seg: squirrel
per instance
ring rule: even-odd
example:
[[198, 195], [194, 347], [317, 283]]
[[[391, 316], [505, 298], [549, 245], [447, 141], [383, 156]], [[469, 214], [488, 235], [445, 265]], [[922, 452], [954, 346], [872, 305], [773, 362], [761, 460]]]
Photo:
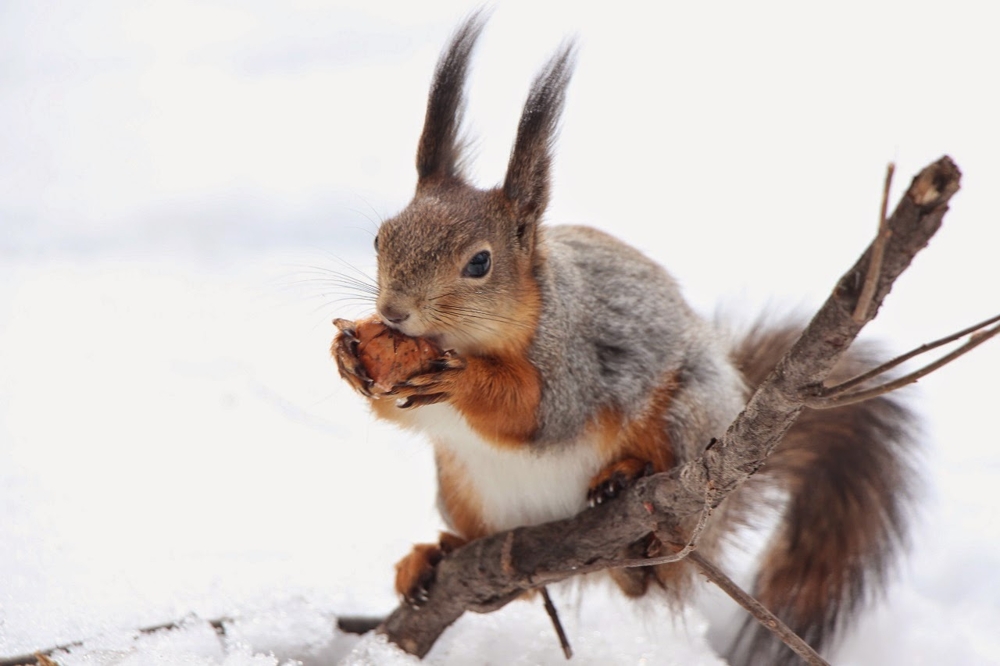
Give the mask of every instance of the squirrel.
[[[377, 233], [377, 316], [388, 326], [408, 336], [432, 339], [444, 351], [429, 368], [392, 388], [395, 400], [375, 399], [358, 354], [358, 340], [351, 326], [343, 324], [331, 347], [341, 375], [370, 402], [376, 416], [425, 434], [433, 444], [437, 473], [439, 510], [449, 530], [435, 543], [418, 545], [397, 565], [396, 588], [405, 601], [416, 605], [425, 599], [438, 562], [461, 544], [499, 531], [566, 518], [613, 497], [643, 475], [667, 471], [699, 456], [739, 413], [749, 395], [798, 337], [800, 324], [759, 324], [737, 341], [694, 312], [667, 271], [639, 251], [592, 227], [541, 224], [549, 197], [553, 142], [575, 58], [572, 42], [559, 49], [535, 78], [523, 109], [504, 180], [495, 189], [476, 189], [463, 176], [460, 132], [468, 65], [485, 20], [475, 13], [458, 28], [437, 62], [416, 157], [418, 178], [414, 199], [397, 215], [382, 222]], [[773, 487], [787, 494], [779, 526], [763, 554], [752, 594], [815, 648], [822, 649], [881, 584], [905, 539], [914, 479], [911, 457], [915, 417], [900, 401], [886, 396], [821, 412], [806, 409], [765, 465], [713, 513], [697, 545], [710, 558], [726, 536], [773, 504]], [[637, 598], [656, 588], [678, 601], [691, 596], [694, 568], [683, 561], [660, 566], [611, 570], [610, 576], [626, 595]], [[727, 654], [733, 664], [794, 663], [797, 657], [749, 616]], [[873, 358], [869, 349], [852, 350], [838, 371], [851, 376]], [[629, 557], [652, 554], [660, 545], [652, 535], [631, 547]]]

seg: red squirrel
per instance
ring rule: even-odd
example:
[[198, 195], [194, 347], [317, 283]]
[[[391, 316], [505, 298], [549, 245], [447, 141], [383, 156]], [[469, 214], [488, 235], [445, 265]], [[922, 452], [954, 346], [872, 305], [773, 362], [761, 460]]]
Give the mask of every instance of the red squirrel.
[[[470, 185], [462, 173], [461, 117], [468, 64], [484, 20], [476, 13], [460, 26], [441, 56], [434, 75], [416, 161], [418, 177], [414, 199], [399, 214], [381, 223], [375, 241], [378, 265], [377, 316], [404, 335], [432, 340], [443, 352], [425, 370], [392, 387], [392, 399], [377, 399], [359, 357], [355, 329], [343, 322], [332, 348], [341, 375], [370, 402], [376, 416], [426, 434], [433, 444], [438, 476], [438, 507], [449, 529], [437, 543], [417, 545], [397, 566], [396, 589], [406, 601], [419, 605], [433, 581], [435, 565], [450, 551], [471, 540], [503, 530], [565, 518], [613, 497], [644, 474], [666, 471], [698, 456], [740, 411], [752, 387], [760, 382], [797, 337], [798, 325], [759, 325], [735, 342], [691, 309], [671, 275], [641, 252], [600, 231], [582, 226], [551, 226], [541, 224], [549, 197], [553, 141], [574, 62], [572, 43], [559, 50], [537, 76], [526, 99], [503, 184], [483, 191]], [[697, 548], [711, 558], [725, 535], [767, 509], [775, 487], [787, 494], [779, 526], [763, 554], [753, 594], [813, 646], [822, 649], [883, 580], [904, 538], [913, 482], [911, 463], [913, 415], [894, 398], [882, 397], [837, 409], [804, 412], [764, 467], [713, 514]], [[684, 561], [668, 565], [612, 570], [610, 575], [626, 595], [639, 597], [654, 589], [681, 600], [691, 591], [694, 570]], [[738, 664], [794, 663], [794, 654], [749, 618], [727, 655]], [[839, 372], [855, 372], [870, 356], [864, 348], [850, 353]], [[651, 536], [631, 548], [630, 557], [654, 551], [657, 545]]]

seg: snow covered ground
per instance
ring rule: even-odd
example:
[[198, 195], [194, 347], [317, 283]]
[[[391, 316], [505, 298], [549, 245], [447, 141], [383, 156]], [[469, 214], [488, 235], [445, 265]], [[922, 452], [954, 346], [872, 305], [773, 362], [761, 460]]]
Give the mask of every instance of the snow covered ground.
[[[413, 155], [429, 76], [439, 49], [470, 4], [291, 2], [4, 2], [0, 10], [0, 544], [0, 658], [81, 640], [60, 664], [223, 664], [229, 666], [411, 663], [374, 639], [345, 636], [332, 627], [336, 615], [382, 614], [393, 608], [392, 565], [412, 544], [436, 533], [432, 461], [424, 443], [375, 422], [338, 378], [327, 353], [334, 316], [357, 316], [367, 309], [331, 285], [329, 271], [371, 271], [370, 237], [377, 222], [404, 204], [413, 188]], [[582, 46], [557, 155], [551, 221], [591, 222], [633, 242], [669, 267], [704, 313], [814, 308], [873, 233], [885, 162], [897, 161], [897, 194], [920, 167], [948, 152], [966, 174], [943, 230], [898, 284], [869, 332], [901, 351], [1000, 312], [998, 205], [990, 198], [1000, 180], [995, 15], [977, 3], [843, 3], [825, 13], [801, 3], [616, 3], [614, 14], [567, 3], [498, 2], [474, 65], [469, 114], [478, 155], [474, 172], [483, 184], [499, 180], [525, 90], [536, 67], [564, 36], [576, 33]], [[926, 415], [926, 488], [911, 553], [887, 598], [866, 615], [833, 659], [837, 664], [1000, 664], [1000, 443], [995, 425], [1000, 344], [993, 344], [922, 381], [913, 398]], [[557, 598], [580, 664], [720, 664], [712, 647], [732, 619], [715, 594], [677, 619], [661, 608], [632, 608], [599, 585], [562, 590]], [[517, 602], [495, 615], [464, 617], [431, 653], [430, 663], [553, 664], [564, 661], [541, 606]], [[139, 636], [137, 628], [180, 620], [176, 631]], [[225, 639], [216, 637], [207, 620], [230, 617]]]

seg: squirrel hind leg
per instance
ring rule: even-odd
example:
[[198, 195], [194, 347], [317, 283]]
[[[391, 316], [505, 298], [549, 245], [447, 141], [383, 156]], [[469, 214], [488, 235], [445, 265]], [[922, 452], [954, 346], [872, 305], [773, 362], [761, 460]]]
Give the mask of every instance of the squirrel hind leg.
[[[686, 563], [673, 563], [657, 566], [622, 567], [609, 570], [609, 575], [627, 597], [644, 597], [652, 585], [666, 592], [671, 597], [679, 598], [686, 587], [689, 572]], [[614, 498], [640, 478], [662, 470], [663, 465], [635, 457], [626, 457], [607, 465], [591, 481], [588, 493], [589, 505], [594, 506]], [[621, 554], [621, 558], [632, 560], [656, 557], [663, 554], [663, 544], [652, 533], [628, 546]]]
[[594, 476], [589, 485], [587, 496], [589, 506], [596, 506], [619, 495], [639, 478], [649, 475], [656, 471], [654, 463], [636, 458], [628, 457], [616, 461], [606, 466]]
[[[626, 567], [610, 569], [609, 575], [627, 597], [640, 597], [646, 594], [651, 583], [658, 580], [654, 567], [644, 567]], [[660, 553], [663, 544], [653, 535], [651, 534], [635, 542], [625, 549], [621, 555], [625, 559], [639, 559], [656, 556]]]
[[[686, 561], [650, 566], [626, 567], [608, 570], [610, 577], [626, 596], [634, 598], [642, 597], [652, 590], [664, 593], [671, 603], [680, 602], [686, 595], [690, 587], [692, 568]], [[623, 559], [640, 559], [657, 557], [666, 554], [661, 541], [651, 534], [630, 545], [622, 554]]]

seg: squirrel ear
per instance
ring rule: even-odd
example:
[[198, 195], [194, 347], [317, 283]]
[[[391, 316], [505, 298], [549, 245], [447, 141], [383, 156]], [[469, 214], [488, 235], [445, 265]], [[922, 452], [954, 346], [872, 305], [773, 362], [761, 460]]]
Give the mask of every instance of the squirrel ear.
[[461, 142], [458, 137], [464, 104], [464, 88], [471, 53], [484, 26], [485, 20], [481, 11], [476, 11], [458, 28], [438, 61], [429, 95], [424, 126], [418, 147], [416, 164], [418, 173], [418, 187], [430, 180], [454, 178], [461, 174]]
[[566, 88], [572, 75], [575, 48], [573, 42], [568, 42], [561, 47], [534, 80], [523, 110], [503, 187], [504, 196], [513, 204], [518, 218], [520, 237], [528, 230], [524, 226], [535, 227], [547, 205], [549, 196], [549, 175], [553, 142], [564, 101]]

